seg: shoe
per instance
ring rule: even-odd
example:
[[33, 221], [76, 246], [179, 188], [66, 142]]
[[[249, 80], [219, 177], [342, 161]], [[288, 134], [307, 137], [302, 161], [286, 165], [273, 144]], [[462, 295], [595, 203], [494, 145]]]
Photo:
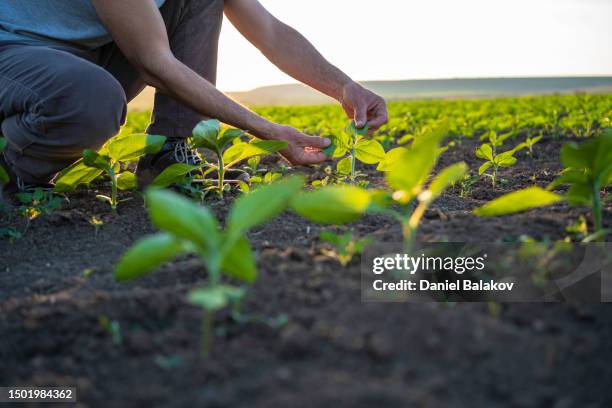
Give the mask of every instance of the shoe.
[[[167, 141], [157, 153], [145, 155], [139, 160], [136, 171], [139, 188], [142, 189], [149, 185], [160, 174], [168, 167], [177, 163], [183, 163], [198, 166], [202, 164], [203, 160], [197, 150], [193, 148], [183, 139]], [[226, 179], [228, 183], [235, 183], [239, 180], [244, 182], [249, 180], [248, 174], [242, 172], [230, 170], [226, 175]], [[213, 178], [213, 173], [208, 176]], [[192, 176], [188, 173], [187, 176]]]
[[147, 154], [140, 158], [137, 167], [136, 174], [139, 186], [141, 189], [147, 186], [160, 174], [168, 167], [177, 163], [182, 163], [190, 165], [201, 165], [203, 161], [201, 157], [197, 151], [189, 146], [186, 141], [182, 140], [168, 140], [157, 153]]

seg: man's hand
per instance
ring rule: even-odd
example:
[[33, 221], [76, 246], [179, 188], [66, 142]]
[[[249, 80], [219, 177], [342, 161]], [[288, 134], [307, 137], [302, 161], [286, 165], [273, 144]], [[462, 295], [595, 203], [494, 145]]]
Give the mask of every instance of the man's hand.
[[369, 127], [369, 134], [373, 133], [383, 125], [388, 122], [388, 115], [386, 103], [384, 99], [355, 82], [351, 81], [343, 87], [342, 94], [340, 102], [348, 117], [354, 120], [357, 128], [363, 128], [367, 123]]
[[325, 161], [327, 157], [320, 149], [327, 147], [332, 143], [329, 139], [315, 136], [311, 136], [304, 134], [289, 126], [277, 125], [269, 138], [271, 139], [288, 141], [289, 146], [280, 153], [293, 165], [306, 165], [319, 163]]

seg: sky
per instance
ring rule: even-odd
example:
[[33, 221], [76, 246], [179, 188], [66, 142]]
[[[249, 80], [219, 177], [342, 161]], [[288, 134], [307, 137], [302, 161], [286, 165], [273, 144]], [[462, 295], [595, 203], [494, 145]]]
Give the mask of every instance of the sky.
[[[598, 75], [612, 75], [612, 0], [302, 0], [259, 0], [272, 14], [299, 31], [314, 44], [325, 57], [356, 80], [378, 80], [479, 77]], [[271, 64], [225, 20], [220, 43], [218, 86], [225, 91], [249, 90], [261, 86], [296, 82]]]

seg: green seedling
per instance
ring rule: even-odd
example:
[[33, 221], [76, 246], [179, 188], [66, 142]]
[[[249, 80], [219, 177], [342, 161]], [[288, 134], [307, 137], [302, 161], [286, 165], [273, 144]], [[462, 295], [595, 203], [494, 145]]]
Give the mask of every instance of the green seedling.
[[52, 191], [38, 187], [33, 191], [16, 193], [15, 197], [20, 201], [20, 205], [17, 210], [20, 215], [25, 218], [27, 223], [24, 232], [28, 229], [30, 222], [35, 219], [44, 214], [49, 214], [60, 208], [63, 199], [52, 193]]
[[125, 169], [125, 165], [136, 161], [145, 154], [158, 152], [166, 141], [164, 136], [141, 134], [130, 134], [122, 133], [111, 139], [97, 152], [87, 149], [83, 153], [83, 158], [61, 172], [56, 181], [55, 192], [65, 193], [74, 190], [79, 184], [89, 184], [104, 173], [109, 177], [111, 186], [111, 196], [98, 195], [97, 198], [109, 204], [114, 212], [118, 206], [118, 190], [134, 190], [137, 186], [137, 180], [135, 174]]
[[[446, 134], [447, 126], [436, 126], [425, 136], [420, 138], [419, 143], [411, 148], [399, 151], [385, 161], [386, 180], [390, 191], [370, 191], [354, 186], [331, 186], [308, 192], [304, 192], [297, 196], [292, 203], [292, 208], [300, 215], [312, 221], [324, 224], [344, 224], [356, 221], [367, 211], [377, 212], [390, 215], [402, 225], [404, 245], [407, 251], [412, 250], [417, 229], [428, 207], [448, 186], [461, 180], [468, 170], [465, 163], [457, 163], [444, 169], [426, 186], [437, 161], [440, 143]], [[395, 203], [400, 209], [391, 208]]]
[[121, 327], [118, 321], [112, 320], [106, 315], [102, 315], [98, 317], [98, 321], [103, 330], [107, 332], [111, 337], [113, 344], [117, 346], [121, 345], [123, 342], [121, 331]]
[[[487, 176], [491, 178], [492, 186], [496, 187], [499, 168], [511, 167], [516, 164], [517, 160], [514, 154], [524, 148], [525, 144], [520, 144], [513, 149], [502, 153], [497, 153], [493, 145], [486, 143], [476, 149], [475, 153], [477, 157], [486, 160], [484, 164], [479, 167], [479, 176]], [[489, 174], [485, 172], [491, 167], [493, 172]]]
[[358, 160], [366, 164], [376, 164], [385, 158], [385, 152], [383, 147], [378, 141], [366, 138], [368, 131], [368, 125], [361, 129], [356, 128], [355, 124], [352, 120], [344, 133], [338, 133], [338, 135], [331, 136], [332, 144], [323, 150], [324, 153], [334, 158], [342, 159], [337, 163], [336, 170], [341, 176], [348, 177], [350, 184], [355, 184], [358, 175], [356, 171], [356, 161]]
[[254, 139], [249, 143], [240, 141], [240, 138], [246, 135], [246, 132], [236, 129], [227, 129], [221, 133], [221, 123], [215, 119], [200, 122], [193, 130], [192, 143], [196, 148], [204, 148], [213, 152], [217, 158], [217, 165], [209, 164], [209, 171], [215, 171], [217, 174], [217, 183], [216, 190], [221, 198], [226, 187], [225, 180], [225, 174], [239, 163], [245, 160], [278, 152], [288, 146], [287, 142], [271, 140], [262, 140]]
[[465, 198], [469, 196], [471, 192], [474, 185], [480, 180], [480, 176], [473, 176], [469, 174], [464, 175], [464, 176], [460, 182], [460, 186], [461, 188], [460, 193], [460, 197]]
[[325, 251], [325, 254], [338, 260], [342, 266], [347, 266], [355, 255], [360, 255], [363, 251], [373, 240], [369, 237], [356, 238], [352, 232], [348, 232], [344, 234], [338, 235], [328, 231], [321, 231], [319, 237], [321, 240], [330, 244], [334, 247], [334, 251]]
[[391, 215], [401, 224], [405, 251], [411, 251], [414, 245], [417, 230], [426, 211], [434, 200], [440, 196], [448, 187], [462, 180], [468, 170], [467, 165], [462, 162], [451, 165], [443, 169], [429, 182], [430, 177], [439, 156], [440, 144], [446, 134], [447, 127], [443, 125], [434, 129], [415, 147], [402, 153], [400, 157], [390, 164], [386, 172], [386, 182], [391, 189], [390, 198], [399, 206], [399, 210], [387, 207], [389, 202], [388, 197], [383, 197], [374, 202], [373, 210], [382, 212]]
[[524, 145], [528, 150], [528, 152], [529, 156], [533, 156], [533, 146], [537, 143], [542, 139], [542, 135], [538, 136], [532, 138], [531, 135], [527, 135], [527, 136], [525, 140]]
[[206, 207], [202, 207], [177, 194], [165, 190], [153, 189], [146, 192], [147, 207], [152, 224], [163, 231], [139, 241], [123, 255], [115, 270], [115, 278], [121, 282], [141, 277], [151, 272], [163, 264], [182, 254], [188, 253], [196, 255], [201, 261], [208, 274], [208, 282], [205, 287], [189, 291], [188, 301], [203, 308], [204, 314], [203, 350], [206, 356], [210, 351], [212, 339], [212, 326], [215, 312], [232, 305], [238, 306], [244, 294], [245, 289], [221, 283], [222, 274], [247, 283], [253, 282], [257, 276], [254, 253], [246, 236], [247, 231], [265, 223], [285, 210], [291, 198], [301, 190], [305, 180], [300, 177], [291, 177], [260, 188], [237, 199], [228, 216], [225, 229], [221, 229], [218, 221]]
[[[548, 191], [538, 187], [532, 187], [505, 195], [494, 200], [475, 210], [475, 214], [481, 216], [496, 216], [516, 213], [537, 207], [546, 206], [564, 200], [574, 206], [584, 205], [590, 207], [594, 229], [597, 239], [602, 239], [609, 231], [603, 229], [602, 218], [601, 190], [612, 185], [612, 129], [608, 129], [600, 136], [582, 144], [568, 143], [561, 148], [561, 160], [565, 168], [562, 174], [548, 186]], [[561, 185], [570, 185], [566, 194], [560, 195], [549, 191]]]

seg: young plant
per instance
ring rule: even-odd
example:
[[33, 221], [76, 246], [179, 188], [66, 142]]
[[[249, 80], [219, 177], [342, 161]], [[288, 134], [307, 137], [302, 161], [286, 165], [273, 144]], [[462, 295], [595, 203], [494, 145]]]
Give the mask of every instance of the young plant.
[[[561, 150], [561, 160], [565, 168], [562, 174], [548, 186], [548, 191], [538, 187], [532, 187], [502, 196], [475, 210], [475, 214], [479, 216], [497, 216], [515, 213], [538, 207], [549, 205], [565, 199], [572, 206], [584, 205], [590, 207], [595, 236], [590, 238], [602, 239], [609, 231], [603, 229], [602, 218], [601, 190], [612, 185], [612, 129], [608, 129], [600, 136], [580, 145], [573, 143], [564, 145]], [[570, 185], [564, 196], [549, 191], [561, 185]]]
[[342, 266], [347, 266], [354, 256], [362, 253], [363, 251], [372, 241], [371, 237], [356, 238], [353, 233], [349, 231], [342, 235], [338, 235], [328, 231], [321, 231], [319, 237], [321, 240], [330, 244], [334, 247], [334, 251], [326, 251], [325, 254], [338, 260]]
[[354, 185], [358, 176], [356, 170], [356, 161], [358, 160], [366, 164], [378, 164], [385, 156], [385, 152], [383, 147], [378, 141], [366, 138], [368, 131], [368, 125], [361, 129], [356, 128], [354, 121], [351, 121], [345, 132], [331, 137], [333, 143], [322, 151], [333, 158], [341, 158], [336, 167], [337, 172], [342, 176], [348, 177], [350, 183]]
[[[446, 127], [435, 127], [412, 148], [398, 151], [385, 161], [386, 181], [391, 191], [370, 191], [354, 186], [333, 186], [299, 194], [292, 202], [292, 208], [300, 215], [312, 221], [324, 224], [346, 224], [357, 220], [367, 211], [377, 212], [392, 216], [401, 224], [404, 244], [407, 252], [413, 248], [416, 232], [427, 208], [448, 186], [461, 180], [468, 170], [465, 163], [457, 163], [444, 169], [426, 186], [437, 161], [440, 143], [444, 136]], [[399, 210], [390, 207], [394, 204], [399, 205]]]
[[209, 164], [209, 170], [217, 172], [217, 184], [216, 189], [220, 197], [222, 197], [225, 189], [225, 174], [240, 162], [251, 158], [275, 153], [287, 147], [287, 142], [271, 140], [261, 140], [255, 139], [248, 143], [240, 141], [240, 138], [246, 135], [246, 132], [236, 129], [227, 129], [221, 133], [221, 125], [218, 120], [214, 119], [200, 122], [193, 130], [192, 143], [196, 148], [204, 148], [213, 152], [217, 158], [217, 165]]
[[28, 229], [30, 222], [43, 214], [49, 214], [61, 207], [62, 199], [49, 190], [39, 187], [31, 191], [17, 193], [15, 196], [19, 202], [18, 212], [22, 217], [26, 219], [26, 226], [24, 232]]
[[[516, 164], [517, 160], [514, 154], [524, 148], [525, 144], [520, 144], [513, 149], [502, 153], [497, 153], [494, 145], [486, 143], [476, 149], [475, 153], [477, 157], [486, 160], [484, 164], [479, 167], [479, 176], [487, 176], [491, 178], [492, 186], [496, 188], [498, 172], [501, 167], [510, 167]], [[492, 173], [490, 174], [486, 173], [487, 170], [492, 167]]]
[[524, 145], [528, 150], [528, 154], [533, 157], [533, 146], [537, 143], [542, 139], [542, 135], [538, 136], [532, 138], [530, 134], [528, 134], [525, 140]]
[[169, 261], [182, 254], [189, 253], [197, 256], [208, 273], [208, 281], [205, 287], [191, 290], [186, 297], [190, 302], [201, 307], [204, 312], [203, 350], [205, 355], [209, 354], [212, 338], [212, 326], [215, 312], [231, 305], [238, 305], [244, 294], [245, 289], [221, 283], [222, 274], [247, 283], [253, 282], [257, 276], [254, 253], [246, 236], [247, 231], [264, 223], [283, 212], [288, 205], [291, 198], [303, 187], [304, 181], [301, 177], [291, 177], [260, 188], [251, 193], [242, 195], [231, 208], [226, 223], [225, 229], [221, 229], [218, 221], [206, 207], [202, 207], [177, 194], [168, 191], [156, 189], [148, 190], [146, 194], [146, 201], [151, 223], [162, 231], [139, 241], [123, 255], [116, 268], [115, 277], [119, 282], [138, 278], [151, 272], [164, 263]]
[[131, 190], [137, 188], [137, 180], [135, 174], [129, 171], [125, 170], [126, 164], [136, 161], [145, 154], [158, 152], [166, 141], [164, 136], [141, 134], [128, 134], [122, 133], [111, 139], [97, 152], [87, 149], [83, 153], [83, 158], [61, 172], [56, 181], [55, 192], [63, 193], [73, 191], [79, 184], [89, 184], [104, 173], [109, 177], [111, 186], [111, 196], [98, 195], [97, 198], [110, 204], [113, 211], [117, 209], [118, 201], [117, 194], [119, 190]]

